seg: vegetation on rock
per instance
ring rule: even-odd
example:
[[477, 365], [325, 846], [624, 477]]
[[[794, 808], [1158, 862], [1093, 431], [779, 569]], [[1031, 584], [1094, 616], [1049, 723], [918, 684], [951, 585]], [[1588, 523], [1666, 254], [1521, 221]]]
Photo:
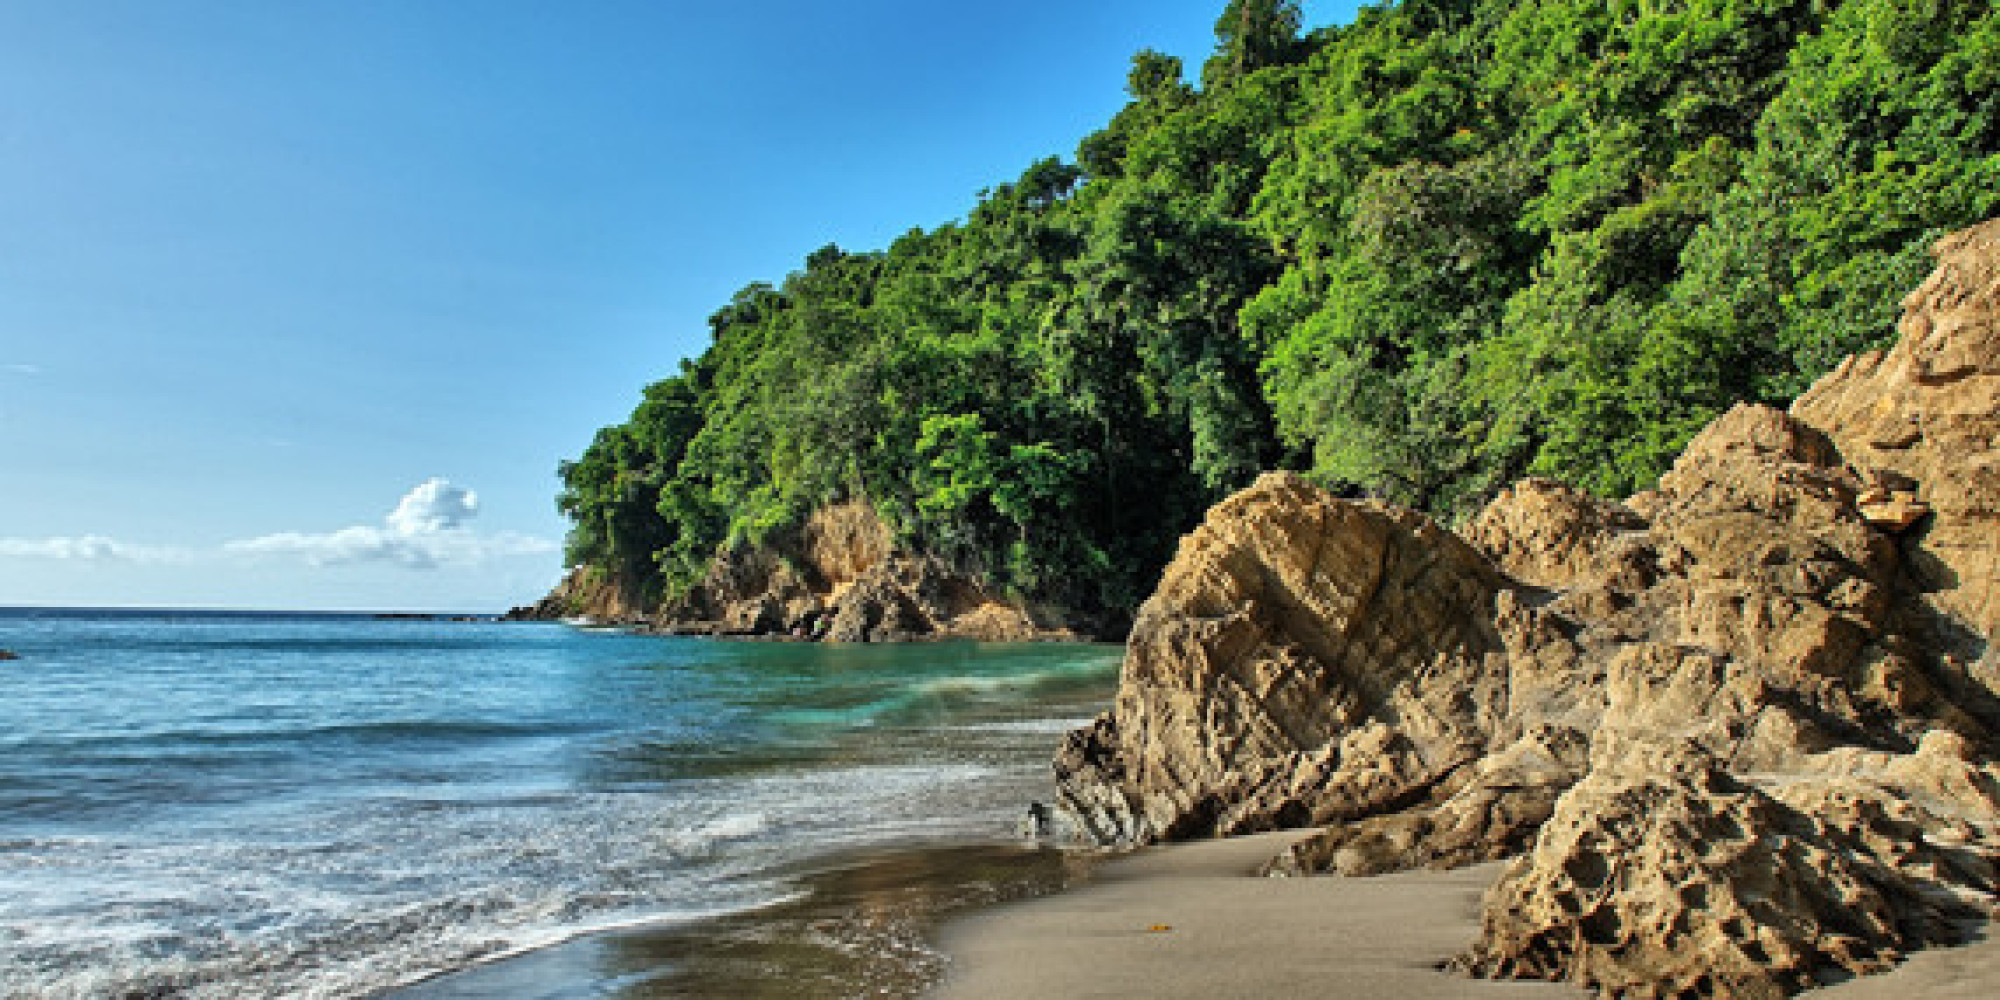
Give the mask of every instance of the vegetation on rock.
[[1926, 246], [1943, 233], [2000, 212], [2000, 12], [1984, 0], [1416, 0], [1362, 9], [1352, 24], [1303, 33], [1292, 0], [1231, 0], [1217, 21], [1218, 48], [1192, 81], [1178, 59], [1148, 50], [1134, 57], [1127, 105], [1065, 161], [1051, 157], [985, 192], [963, 220], [909, 233], [882, 252], [817, 251], [780, 284], [750, 284], [711, 317], [713, 343], [561, 469], [560, 509], [574, 521], [568, 556], [656, 603], [693, 587], [719, 549], [758, 545], [831, 503], [865, 497], [905, 548], [940, 559], [997, 591], [1106, 622], [1128, 615], [1202, 511], [1268, 468], [1289, 468], [1344, 494], [1378, 496], [1448, 517], [1468, 514], [1521, 474], [1551, 475], [1613, 497], [1655, 481], [1695, 432], [1739, 401], [1783, 403], [1844, 355], [1887, 342], [1898, 293], [1924, 274]]

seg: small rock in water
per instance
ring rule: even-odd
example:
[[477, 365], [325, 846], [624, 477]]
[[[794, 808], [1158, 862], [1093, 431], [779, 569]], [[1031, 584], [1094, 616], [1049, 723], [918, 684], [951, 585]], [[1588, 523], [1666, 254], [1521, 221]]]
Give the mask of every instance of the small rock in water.
[[1049, 837], [1053, 834], [1051, 812], [1048, 806], [1038, 801], [1032, 801], [1024, 814], [1017, 823], [1016, 833], [1019, 838], [1031, 840], [1041, 840]]
[[5, 661], [18, 660], [21, 658], [18, 653], [5, 649], [0, 649], [0, 661]]

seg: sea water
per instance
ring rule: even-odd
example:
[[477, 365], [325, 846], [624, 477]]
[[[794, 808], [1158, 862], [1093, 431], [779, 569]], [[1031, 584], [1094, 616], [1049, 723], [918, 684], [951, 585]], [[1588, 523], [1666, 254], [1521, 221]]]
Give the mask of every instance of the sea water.
[[604, 929], [691, 921], [770, 906], [802, 891], [788, 875], [816, 856], [875, 846], [1004, 836], [1027, 801], [1045, 796], [1053, 743], [1109, 699], [1118, 651], [1098, 646], [941, 644], [866, 646], [736, 642], [584, 631], [558, 625], [379, 620], [364, 616], [0, 609], [0, 646], [22, 657], [0, 663], [0, 997], [357, 997]]

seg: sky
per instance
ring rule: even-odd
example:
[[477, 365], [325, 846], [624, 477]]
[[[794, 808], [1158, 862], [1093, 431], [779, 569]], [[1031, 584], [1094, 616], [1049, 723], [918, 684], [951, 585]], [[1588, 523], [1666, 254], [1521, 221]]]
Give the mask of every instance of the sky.
[[[560, 578], [564, 521], [554, 509], [555, 467], [632, 410], [642, 388], [707, 347], [707, 317], [751, 281], [779, 281], [818, 246], [879, 250], [906, 231], [963, 219], [979, 193], [1047, 155], [1065, 155], [1120, 107], [1131, 54], [1148, 47], [1179, 56], [1197, 73], [1223, 0], [864, 0], [730, 4], [626, 0], [0, 0], [0, 605], [494, 611], [535, 600]], [[1352, 3], [1305, 3], [1307, 27], [1349, 19]]]

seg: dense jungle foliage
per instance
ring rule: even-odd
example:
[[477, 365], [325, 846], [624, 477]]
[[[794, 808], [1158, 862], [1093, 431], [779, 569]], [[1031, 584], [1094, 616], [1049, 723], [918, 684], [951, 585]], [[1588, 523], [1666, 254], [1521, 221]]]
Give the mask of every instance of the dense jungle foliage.
[[831, 499], [865, 495], [905, 541], [1025, 598], [1087, 616], [1128, 614], [1203, 509], [1269, 467], [1291, 467], [1348, 494], [1381, 496], [1452, 518], [1523, 473], [1553, 475], [1614, 497], [1651, 484], [1694, 431], [1738, 399], [1784, 403], [1844, 354], [1883, 343], [1935, 236], [2000, 212], [2000, 15], [1987, 0], [1415, 0], [1361, 10], [1352, 24], [1303, 32], [1295, 2], [1232, 0], [1217, 21], [1218, 48], [1197, 72], [1151, 50], [1133, 57], [1128, 104], [1066, 160], [1051, 157], [984, 193], [963, 221], [910, 232], [881, 253], [822, 248], [779, 285], [751, 284], [711, 318], [713, 344], [562, 468], [559, 506], [574, 522], [568, 557], [665, 597], [696, 579], [720, 546], [758, 544]]

